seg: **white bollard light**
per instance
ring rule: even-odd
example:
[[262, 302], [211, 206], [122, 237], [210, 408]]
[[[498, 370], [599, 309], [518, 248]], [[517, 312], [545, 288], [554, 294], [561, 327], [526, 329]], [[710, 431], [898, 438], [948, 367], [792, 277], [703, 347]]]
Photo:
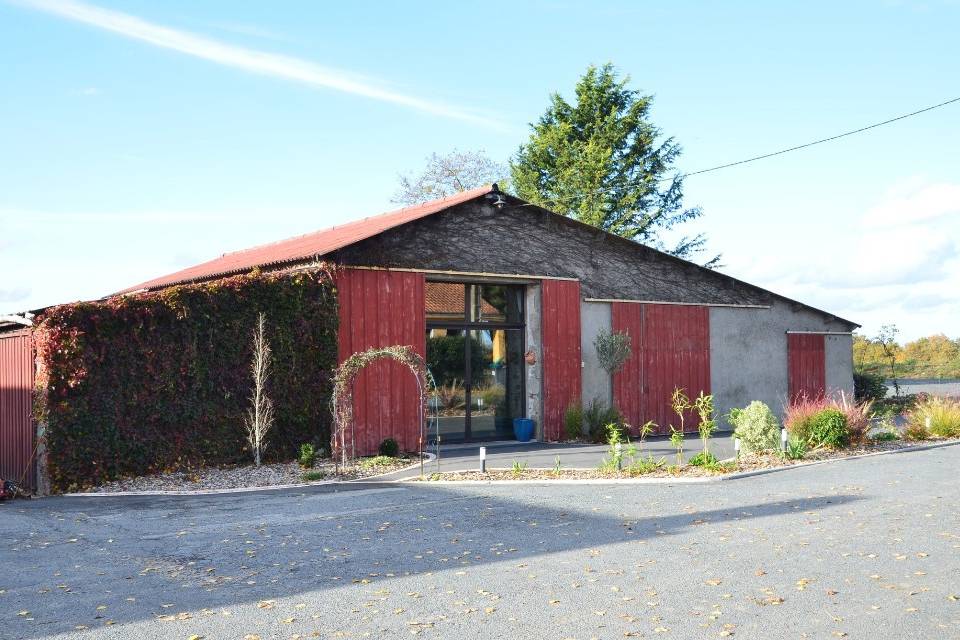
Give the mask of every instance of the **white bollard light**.
[[622, 446], [620, 442], [615, 443], [615, 454], [617, 470], [621, 470], [622, 466]]
[[479, 451], [480, 459], [480, 473], [486, 473], [486, 447], [480, 447]]
[[785, 428], [781, 428], [781, 450], [785, 451], [787, 450], [788, 434], [787, 430]]
[[738, 459], [739, 458], [741, 446], [740, 439], [738, 438], [734, 438], [734, 443], [735, 455]]

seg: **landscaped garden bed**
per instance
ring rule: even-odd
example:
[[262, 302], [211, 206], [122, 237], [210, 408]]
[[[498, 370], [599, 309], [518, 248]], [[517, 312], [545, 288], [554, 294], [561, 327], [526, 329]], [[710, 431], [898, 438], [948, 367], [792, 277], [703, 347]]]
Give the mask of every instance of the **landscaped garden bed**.
[[331, 458], [318, 460], [311, 467], [306, 469], [296, 462], [265, 464], [258, 467], [253, 465], [209, 467], [192, 470], [134, 477], [114, 481], [87, 489], [83, 492], [112, 493], [123, 492], [186, 491], [204, 491], [290, 485], [333, 480], [344, 481], [370, 477], [394, 471], [411, 465], [419, 460], [414, 455], [397, 457], [381, 456], [358, 459], [344, 467], [337, 467]]
[[[754, 402], [742, 409], [734, 409], [725, 417], [734, 429], [738, 453], [735, 459], [719, 461], [708, 449], [708, 442], [716, 425], [712, 397], [703, 395], [691, 400], [680, 388], [673, 393], [672, 403], [682, 426], [685, 411], [696, 411], [701, 444], [698, 453], [684, 462], [684, 452], [688, 451], [683, 430], [670, 426], [670, 442], [677, 454], [657, 459], [644, 450], [644, 439], [656, 426], [649, 422], [639, 428], [640, 438], [631, 442], [628, 434], [631, 428], [620, 420], [606, 425], [608, 453], [596, 469], [563, 468], [563, 459], [558, 455], [552, 468], [528, 469], [523, 462], [515, 461], [512, 468], [434, 473], [415, 479], [428, 481], [581, 480], [647, 478], [700, 478], [771, 469], [904, 449], [925, 443], [960, 441], [960, 401], [934, 397], [921, 399], [903, 418], [906, 424], [903, 428], [887, 417], [881, 418], [872, 413], [870, 402], [852, 402], [842, 393], [835, 397], [799, 397], [786, 409], [783, 430], [778, 419], [764, 403]], [[579, 426], [575, 418], [570, 426]]]
[[724, 461], [708, 466], [702, 466], [686, 464], [681, 466], [670, 465], [666, 459], [658, 460], [651, 465], [626, 467], [619, 471], [601, 468], [594, 469], [554, 468], [531, 469], [518, 464], [513, 469], [489, 469], [484, 474], [477, 470], [429, 473], [422, 477], [411, 478], [412, 481], [475, 481], [479, 482], [500, 481], [610, 480], [644, 478], [702, 478], [787, 467], [863, 455], [894, 451], [919, 445], [952, 442], [960, 442], [960, 438], [932, 438], [925, 441], [897, 440], [872, 441], [861, 445], [842, 449], [831, 449], [827, 448], [811, 451], [801, 459], [791, 459], [778, 453], [746, 454], [735, 460]]

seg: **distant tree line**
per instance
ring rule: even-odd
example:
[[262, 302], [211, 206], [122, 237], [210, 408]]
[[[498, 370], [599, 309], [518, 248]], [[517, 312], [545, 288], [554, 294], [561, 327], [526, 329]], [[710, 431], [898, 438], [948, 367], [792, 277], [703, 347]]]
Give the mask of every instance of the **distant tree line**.
[[859, 373], [866, 373], [883, 376], [887, 379], [906, 378], [960, 378], [960, 339], [951, 339], [943, 334], [937, 334], [901, 344], [896, 341], [896, 327], [889, 326], [873, 337], [855, 334], [853, 346], [854, 368]]

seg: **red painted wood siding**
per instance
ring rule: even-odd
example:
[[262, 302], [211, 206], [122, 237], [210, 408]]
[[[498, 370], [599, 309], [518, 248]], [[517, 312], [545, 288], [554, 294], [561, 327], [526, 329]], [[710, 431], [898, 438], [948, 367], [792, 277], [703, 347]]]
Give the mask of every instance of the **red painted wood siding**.
[[648, 420], [643, 418], [646, 413], [643, 390], [644, 382], [643, 367], [645, 361], [642, 346], [644, 309], [646, 305], [633, 303], [621, 303], [613, 302], [611, 308], [611, 326], [614, 331], [627, 333], [631, 339], [631, 356], [619, 371], [614, 374], [612, 379], [614, 404], [624, 416], [628, 424], [638, 428]]
[[[676, 387], [684, 389], [692, 400], [701, 392], [711, 394], [709, 308], [702, 306], [643, 304], [613, 302], [611, 312], [613, 330], [625, 332], [631, 337], [632, 355], [623, 368], [613, 376], [614, 402], [631, 425], [636, 428], [651, 419], [659, 426], [658, 433], [668, 433], [671, 423], [679, 428], [679, 418], [671, 408], [671, 395]], [[688, 412], [684, 418], [686, 432], [696, 431], [697, 421], [693, 412]]]
[[35, 488], [33, 465], [34, 430], [32, 416], [32, 394], [34, 383], [34, 362], [30, 330], [0, 334], [0, 478], [21, 482], [28, 488]]
[[564, 437], [563, 416], [568, 405], [580, 399], [581, 391], [581, 364], [580, 283], [576, 281], [543, 280], [541, 289], [542, 299], [541, 327], [543, 386], [543, 438], [547, 440], [559, 440]]
[[[422, 273], [352, 269], [342, 269], [336, 278], [339, 295], [339, 313], [338, 354], [340, 363], [354, 353], [374, 347], [410, 345], [425, 357], [425, 279]], [[358, 455], [376, 454], [379, 445], [385, 438], [392, 437], [407, 451], [417, 451], [420, 431], [417, 385], [415, 378], [406, 366], [396, 362], [383, 360], [368, 365], [356, 378], [354, 388], [355, 441]]]
[[789, 394], [791, 402], [804, 395], [811, 398], [823, 397], [826, 390], [825, 336], [821, 334], [787, 334]]

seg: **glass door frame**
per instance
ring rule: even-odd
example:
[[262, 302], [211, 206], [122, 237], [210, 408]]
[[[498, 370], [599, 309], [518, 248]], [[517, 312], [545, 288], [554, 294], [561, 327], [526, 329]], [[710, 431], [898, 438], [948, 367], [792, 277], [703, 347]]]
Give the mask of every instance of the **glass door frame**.
[[[472, 399], [473, 374], [472, 369], [472, 332], [476, 330], [520, 330], [523, 341], [523, 352], [527, 350], [526, 323], [526, 287], [532, 281], [498, 279], [450, 277], [427, 278], [426, 282], [444, 282], [464, 285], [464, 308], [463, 321], [452, 320], [448, 321], [426, 322], [426, 328], [428, 332], [432, 329], [444, 329], [463, 330], [465, 338], [464, 343], [465, 373], [463, 385], [464, 389], [465, 414], [464, 423], [464, 438], [456, 442], [475, 442], [481, 440], [473, 438], [471, 421], [473, 408]], [[519, 301], [521, 322], [483, 322], [469, 321], [472, 285], [494, 285], [522, 287], [523, 291]], [[526, 363], [521, 361], [522, 371], [519, 382], [521, 398], [526, 398]], [[523, 402], [524, 415], [515, 417], [526, 417], [526, 403]]]

